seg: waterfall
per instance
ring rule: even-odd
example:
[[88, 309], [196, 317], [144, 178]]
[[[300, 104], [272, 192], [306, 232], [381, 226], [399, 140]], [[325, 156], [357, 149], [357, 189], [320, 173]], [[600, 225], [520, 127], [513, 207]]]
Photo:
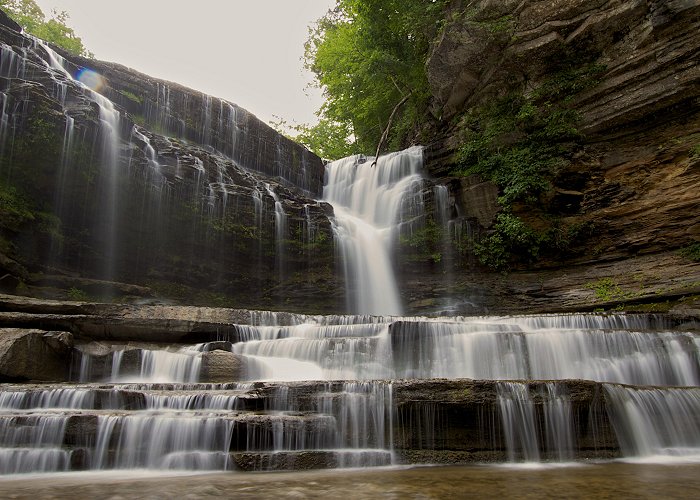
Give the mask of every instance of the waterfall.
[[[220, 273], [221, 288], [249, 294], [250, 283], [269, 281], [264, 266], [272, 261], [286, 292], [304, 272], [298, 261], [310, 262], [326, 228], [318, 224], [330, 203], [335, 211], [332, 226], [346, 286], [347, 308], [354, 316], [320, 316], [254, 311], [240, 324], [194, 326], [187, 334], [193, 345], [131, 344], [118, 335], [100, 345], [88, 344], [77, 322], [72, 377], [77, 383], [1, 384], [0, 389], [0, 474], [120, 469], [251, 470], [401, 464], [399, 452], [447, 451], [445, 455], [492, 452], [493, 460], [567, 462], [581, 457], [579, 446], [597, 447], [598, 419], [617, 443], [604, 442], [607, 459], [620, 452], [628, 460], [697, 460], [700, 455], [700, 344], [696, 330], [677, 328], [655, 316], [573, 314], [509, 317], [404, 317], [394, 247], [401, 233], [406, 236], [429, 216], [446, 231], [442, 257], [451, 262], [451, 238], [462, 242], [471, 236], [465, 219], [451, 219], [455, 210], [446, 186], [432, 186], [422, 176], [423, 152], [420, 146], [374, 159], [358, 155], [328, 164], [322, 200], [291, 197], [292, 184], [310, 196], [319, 196], [319, 160], [272, 131], [245, 110], [219, 99], [149, 80], [129, 106], [130, 118], [88, 83], [100, 83], [100, 76], [75, 77], [69, 70], [73, 66], [40, 40], [20, 48], [0, 44], [0, 154], [12, 151], [32, 104], [10, 81], [29, 88], [26, 72], [37, 73], [57, 113], [56, 150], [47, 164], [56, 185], [54, 212], [60, 223], [76, 222], [59, 242], [90, 240], [75, 258], [77, 275], [88, 266], [102, 266], [97, 275], [111, 280], [131, 274], [160, 286], [187, 272], [187, 283], [201, 282], [213, 274], [205, 265], [219, 260], [231, 267], [258, 267], [240, 275]], [[483, 430], [487, 444], [475, 453], [452, 441]], [[138, 269], [125, 271], [119, 267], [119, 244], [134, 251]], [[90, 203], [65, 196], [66, 186], [79, 179], [80, 194], [95, 191]], [[412, 430], [424, 447], [415, 451], [398, 445]], [[471, 419], [477, 423], [450, 437], [449, 425]], [[2, 180], [12, 181], [12, 161], [2, 165]], [[423, 193], [435, 202], [435, 212], [425, 214]], [[163, 251], [181, 237], [189, 239], [173, 253]], [[408, 384], [422, 385], [420, 391], [400, 394]], [[126, 89], [111, 88], [108, 95], [126, 97]], [[452, 383], [446, 396], [432, 388]], [[246, 244], [257, 245], [257, 257], [243, 249]], [[149, 264], [160, 257], [168, 264], [163, 268]], [[44, 267], [64, 272], [59, 261]], [[24, 321], [25, 315], [10, 315], [8, 321]], [[128, 221], [133, 241], [124, 241]], [[205, 291], [220, 292], [217, 282]], [[288, 241], [298, 233], [300, 246]], [[50, 315], [40, 321], [61, 323]], [[580, 429], [594, 428], [582, 439]], [[138, 332], [151, 320], [145, 316]]]
[[518, 318], [501, 320], [482, 318], [459, 322], [403, 320], [392, 325], [392, 343], [394, 347], [394, 369], [398, 377], [430, 378], [517, 379], [547, 380], [558, 379], [580, 379], [641, 385], [700, 385], [700, 371], [697, 364], [698, 348], [693, 334], [667, 331], [637, 331], [626, 329], [636, 327], [632, 318], [628, 326], [614, 326], [615, 320], [606, 317], [586, 316], [553, 316], [534, 319]]
[[[95, 460], [90, 467], [94, 469], [103, 469], [109, 464], [110, 468], [125, 469], [141, 468], [162, 469], [210, 470], [228, 470], [228, 455], [226, 451], [232, 435], [233, 421], [219, 418], [212, 413], [205, 415], [184, 415], [176, 412], [152, 413], [148, 412], [142, 415], [99, 417], [98, 424]], [[113, 440], [118, 443], [112, 464], [107, 461], [106, 444]]]
[[657, 461], [700, 461], [700, 389], [654, 388], [642, 389], [613, 385], [606, 385], [605, 389], [611, 404], [611, 411], [616, 432], [625, 456], [640, 460]]
[[36, 472], [53, 472], [69, 470], [70, 453], [62, 448], [65, 427], [68, 421], [68, 417], [63, 415], [30, 415], [14, 419], [0, 418], [0, 474], [6, 474]]
[[556, 384], [550, 382], [546, 384], [546, 401], [544, 405], [544, 424], [546, 443], [548, 449], [552, 451], [556, 459], [561, 462], [572, 461], [574, 457], [574, 439], [573, 434], [574, 426], [571, 403], [568, 395]]
[[[116, 345], [96, 347], [98, 354], [84, 353], [76, 362], [81, 383], [73, 385], [6, 385], [0, 388], [0, 472], [6, 474], [88, 469], [268, 470], [306, 467], [319, 462], [331, 467], [397, 464], [396, 439], [419, 443], [423, 450], [443, 450], [454, 420], [477, 419], [466, 433], [480, 433], [497, 456], [512, 461], [570, 461], [581, 456], [578, 448], [596, 446], [598, 421], [604, 420], [627, 460], [696, 460], [700, 447], [697, 333], [672, 330], [659, 317], [640, 315], [571, 315], [459, 318], [413, 318], [370, 316], [309, 316], [253, 311], [247, 325], [238, 325], [230, 337], [220, 334], [220, 340], [173, 349]], [[446, 405], [432, 398], [430, 386], [439, 377], [483, 379], [493, 397], [463, 415], [449, 408], [470, 395], [456, 384]], [[203, 383], [205, 356], [227, 351], [246, 367], [244, 382]], [[427, 389], [409, 401], [396, 402], [395, 379], [424, 378]], [[568, 378], [604, 381], [600, 397], [591, 399], [592, 382], [554, 381]], [[641, 387], [616, 385], [618, 379]], [[605, 404], [602, 417], [596, 407]]]
[[[88, 85], [94, 81], [101, 82], [101, 77], [87, 70], [82, 70], [76, 79], [66, 68], [66, 60], [52, 49], [44, 42], [36, 38], [31, 38], [36, 47], [41, 47], [46, 54], [46, 61], [42, 59], [55, 85], [60, 91], [59, 102], [65, 103], [68, 81], [76, 85], [80, 92], [98, 107], [99, 113], [99, 138], [102, 169], [106, 171], [102, 179], [101, 191], [102, 205], [101, 211], [103, 218], [95, 230], [99, 232], [105, 254], [105, 263], [102, 271], [104, 279], [114, 279], [118, 244], [118, 210], [119, 198], [118, 194], [121, 130], [121, 115], [112, 102]], [[73, 144], [64, 141], [64, 146]]]
[[79, 381], [84, 382], [99, 381], [103, 380], [120, 383], [141, 382], [175, 382], [180, 383], [197, 382], [199, 378], [201, 365], [201, 353], [196, 346], [184, 348], [177, 352], [172, 352], [165, 350], [140, 349], [118, 350], [113, 351], [107, 358], [95, 356], [82, 352], [78, 377]]
[[406, 201], [422, 187], [421, 169], [423, 156], [422, 148], [414, 147], [405, 151], [379, 157], [375, 165], [372, 159], [359, 155], [332, 162], [327, 167], [323, 199], [333, 205], [335, 214], [334, 233], [339, 246], [343, 265], [350, 311], [357, 314], [373, 314], [400, 315], [402, 311], [401, 300], [396, 282], [392, 257], [392, 249]]
[[281, 282], [284, 277], [285, 240], [287, 236], [288, 227], [287, 222], [287, 216], [284, 210], [281, 200], [272, 188], [271, 185], [266, 183], [265, 187], [268, 194], [274, 201], [275, 227], [275, 240], [276, 248], [275, 253], [278, 272]]
[[527, 384], [502, 382], [497, 385], [498, 391], [498, 402], [501, 415], [509, 461], [514, 462], [518, 456], [522, 456], [525, 461], [539, 461], [539, 451], [533, 404], [530, 398]]

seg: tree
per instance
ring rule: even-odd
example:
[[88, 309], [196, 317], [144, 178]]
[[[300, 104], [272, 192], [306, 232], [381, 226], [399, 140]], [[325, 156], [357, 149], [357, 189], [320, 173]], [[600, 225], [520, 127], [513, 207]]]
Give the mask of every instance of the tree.
[[282, 119], [271, 124], [277, 131], [288, 136], [294, 141], [303, 145], [323, 159], [334, 160], [360, 152], [355, 141], [351, 130], [347, 124], [336, 122], [322, 116], [316, 125], [298, 124], [291, 125]]
[[423, 115], [429, 94], [425, 66], [431, 42], [436, 33], [438, 22], [442, 17], [446, 0], [428, 0], [424, 2], [407, 2], [403, 0], [338, 0], [336, 7], [319, 20], [311, 29], [305, 48], [305, 66], [315, 73], [318, 85], [323, 89], [326, 101], [319, 113], [320, 118], [339, 125], [339, 132], [351, 130], [356, 140], [356, 148], [367, 153], [373, 152], [399, 103], [404, 103], [394, 120], [386, 142], [391, 147], [398, 147]]
[[44, 13], [34, 0], [0, 0], [0, 7], [27, 32], [77, 55], [88, 57], [93, 57], [92, 53], [86, 50], [80, 38], [75, 33], [73, 29], [67, 26], [68, 13], [53, 11], [51, 18], [47, 21]]

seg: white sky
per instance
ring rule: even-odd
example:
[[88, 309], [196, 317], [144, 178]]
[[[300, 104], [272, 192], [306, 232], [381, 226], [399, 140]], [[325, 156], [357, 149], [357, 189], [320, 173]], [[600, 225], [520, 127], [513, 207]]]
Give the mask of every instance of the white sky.
[[36, 0], [48, 18], [52, 10], [65, 11], [71, 16], [67, 23], [81, 37], [86, 48], [94, 53], [97, 59], [119, 63], [155, 77], [175, 82], [236, 103], [265, 121], [274, 120], [274, 115], [299, 123], [316, 123], [315, 112], [322, 103], [320, 90], [305, 88], [313, 79], [312, 74], [304, 70], [301, 59], [309, 25], [336, 3], [332, 0]]

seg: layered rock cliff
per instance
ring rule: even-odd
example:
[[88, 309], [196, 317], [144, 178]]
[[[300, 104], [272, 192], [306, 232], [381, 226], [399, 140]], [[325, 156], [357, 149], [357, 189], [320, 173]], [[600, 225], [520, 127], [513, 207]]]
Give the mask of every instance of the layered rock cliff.
[[3, 208], [0, 218], [0, 276], [4, 290], [47, 296], [113, 298], [158, 296], [193, 303], [221, 304], [331, 312], [342, 299], [342, 285], [336, 284], [329, 206], [319, 202], [324, 172], [322, 160], [280, 134], [235, 104], [168, 82], [157, 80], [119, 65], [71, 56], [20, 33], [17, 26], [7, 19], [0, 26], [2, 57], [0, 84], [2, 103], [2, 128], [0, 132], [0, 184]]
[[[501, 1], [452, 1], [426, 67], [432, 93], [433, 122], [423, 128], [432, 141], [427, 154], [427, 170], [450, 188], [451, 216], [468, 227], [475, 240], [495, 232], [502, 191], [484, 177], [455, 175], [465, 167], [463, 147], [472, 137], [482, 138], [490, 132], [482, 110], [507, 100], [532, 106], [516, 108], [513, 123], [531, 111], [544, 114], [547, 108], [570, 114], [573, 132], [565, 139], [557, 166], [548, 173], [550, 186], [534, 200], [512, 203], [507, 210], [549, 243], [539, 246], [533, 259], [527, 244], [519, 245], [507, 279], [488, 273], [472, 259], [462, 257], [458, 265], [455, 298], [471, 294], [492, 310], [526, 310], [601, 307], [670, 298], [700, 293], [700, 270], [683, 249], [696, 248], [700, 237], [700, 100], [700, 35], [700, 1], [615, 0]], [[509, 148], [514, 144], [528, 145], [521, 129], [497, 130], [493, 149]], [[414, 295], [417, 304], [434, 301], [427, 290]], [[536, 242], [530, 233], [520, 233]]]

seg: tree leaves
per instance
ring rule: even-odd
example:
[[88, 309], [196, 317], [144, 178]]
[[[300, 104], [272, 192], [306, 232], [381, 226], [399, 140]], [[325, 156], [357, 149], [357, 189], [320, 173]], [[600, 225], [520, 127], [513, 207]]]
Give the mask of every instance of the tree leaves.
[[0, 7], [8, 13], [25, 31], [42, 39], [65, 49], [74, 54], [87, 57], [92, 57], [92, 53], [86, 50], [81, 40], [75, 33], [73, 29], [67, 26], [69, 16], [65, 11], [59, 12], [53, 10], [51, 18], [47, 21], [43, 12], [34, 0], [0, 0]]
[[428, 94], [425, 63], [437, 23], [441, 17], [446, 0], [435, 0], [424, 2], [407, 2], [400, 0], [338, 0], [338, 5], [312, 27], [305, 48], [305, 65], [316, 74], [318, 87], [322, 88], [327, 101], [319, 112], [321, 119], [327, 123], [316, 131], [329, 132], [328, 124], [336, 124], [335, 130], [341, 134], [351, 130], [355, 144], [350, 149], [367, 153], [373, 152], [396, 105], [409, 95], [400, 115], [396, 117], [388, 142], [393, 148], [400, 144], [425, 108]]

